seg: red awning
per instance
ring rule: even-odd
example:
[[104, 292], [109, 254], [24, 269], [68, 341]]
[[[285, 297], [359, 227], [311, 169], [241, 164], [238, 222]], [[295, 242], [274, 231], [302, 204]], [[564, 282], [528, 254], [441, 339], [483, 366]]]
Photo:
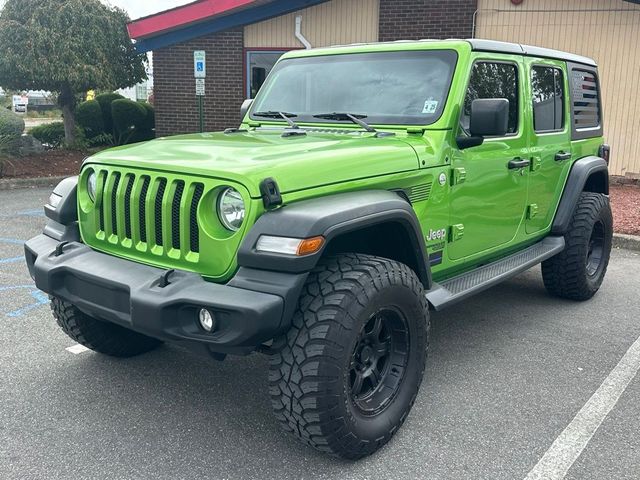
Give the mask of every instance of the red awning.
[[128, 24], [128, 30], [129, 34], [132, 39], [140, 39], [154, 36], [178, 28], [182, 27], [236, 11], [255, 3], [264, 3], [263, 1], [249, 0], [199, 0], [192, 3], [135, 20]]

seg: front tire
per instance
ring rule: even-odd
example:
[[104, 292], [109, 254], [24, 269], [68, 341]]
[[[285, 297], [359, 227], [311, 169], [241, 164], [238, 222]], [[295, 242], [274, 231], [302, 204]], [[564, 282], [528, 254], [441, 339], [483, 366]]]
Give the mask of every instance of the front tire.
[[58, 324], [69, 337], [80, 344], [90, 349], [103, 354], [116, 357], [130, 357], [145, 353], [158, 347], [162, 342], [158, 340], [127, 329], [118, 325], [96, 319], [84, 313], [73, 305], [56, 297], [51, 297], [51, 309]]
[[273, 409], [283, 428], [297, 436], [301, 441], [323, 452], [349, 459], [358, 459], [371, 454], [389, 441], [405, 420], [415, 400], [424, 373], [430, 323], [427, 303], [422, 285], [412, 270], [404, 264], [374, 256], [355, 254], [345, 254], [327, 258], [310, 274], [288, 333], [274, 341], [275, 354], [270, 359], [269, 384]]
[[583, 192], [580, 197], [569, 226], [569, 230], [565, 235], [566, 246], [562, 252], [542, 263], [543, 280], [546, 288], [552, 295], [573, 300], [583, 301], [591, 298], [599, 289], [604, 279], [608, 264], [612, 245], [613, 221], [608, 197], [604, 195], [590, 192]]

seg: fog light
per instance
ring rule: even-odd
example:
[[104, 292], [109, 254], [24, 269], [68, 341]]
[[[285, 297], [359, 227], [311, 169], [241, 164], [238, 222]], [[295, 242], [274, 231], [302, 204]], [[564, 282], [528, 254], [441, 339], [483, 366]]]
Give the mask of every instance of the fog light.
[[209, 310], [202, 308], [199, 312], [199, 321], [201, 326], [204, 330], [208, 332], [212, 332], [215, 328], [215, 320], [213, 316]]

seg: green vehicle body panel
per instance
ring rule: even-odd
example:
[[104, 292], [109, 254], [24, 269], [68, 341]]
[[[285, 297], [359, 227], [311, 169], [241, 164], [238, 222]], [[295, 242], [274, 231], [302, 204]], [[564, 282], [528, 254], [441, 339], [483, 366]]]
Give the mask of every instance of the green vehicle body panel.
[[[296, 51], [285, 54], [283, 58], [354, 53], [430, 49], [453, 49], [459, 55], [443, 113], [433, 124], [421, 126], [373, 125], [378, 130], [395, 134], [377, 137], [352, 124], [329, 122], [300, 124], [333, 130], [307, 132], [307, 136], [281, 136], [285, 122], [269, 119], [257, 122], [246, 116], [239, 132], [180, 135], [107, 150], [90, 157], [83, 166], [78, 186], [79, 219], [82, 240], [95, 249], [142, 263], [197, 272], [212, 281], [225, 282], [237, 271], [236, 253], [246, 233], [265, 211], [260, 194], [260, 183], [269, 176], [277, 181], [285, 204], [343, 192], [374, 189], [403, 190], [412, 201], [430, 255], [443, 255], [430, 267], [435, 281], [442, 280], [532, 244], [549, 233], [573, 161], [597, 153], [603, 137], [571, 141], [569, 102], [565, 101], [564, 130], [540, 135], [533, 131], [530, 78], [532, 65], [551, 65], [562, 69], [566, 95], [570, 90], [564, 61], [473, 51], [467, 41], [440, 41], [379, 44]], [[482, 145], [464, 150], [457, 149], [456, 138], [460, 133], [460, 117], [472, 65], [478, 60], [494, 60], [515, 63], [519, 74], [519, 131], [513, 136], [486, 139]], [[199, 253], [188, 250], [188, 224], [180, 232], [180, 249], [174, 249], [168, 240], [161, 246], [149, 242], [155, 230], [154, 220], [147, 218], [146, 225], [139, 225], [139, 201], [144, 176], [148, 176], [154, 189], [159, 178], [168, 180], [162, 203], [164, 218], [161, 227], [165, 240], [171, 238], [171, 200], [175, 182], [186, 182], [180, 209], [186, 210], [196, 184], [202, 184], [205, 192], [196, 211], [200, 243]], [[216, 198], [229, 185], [240, 192], [248, 209], [241, 230], [232, 233], [224, 228], [216, 215]], [[100, 223], [110, 224], [114, 207], [125, 201], [127, 182], [121, 182], [116, 190], [101, 177], [119, 171], [121, 180], [132, 177], [131, 224], [132, 239], [125, 238], [123, 215], [115, 215], [118, 234], [104, 235]], [[94, 204], [88, 197], [86, 180], [91, 169], [100, 172], [98, 190], [102, 193]], [[533, 160], [531, 168], [508, 170], [508, 160], [519, 157]], [[571, 159], [560, 163], [553, 158], [561, 150], [572, 153]], [[147, 243], [140, 238], [140, 229], [147, 231]]]

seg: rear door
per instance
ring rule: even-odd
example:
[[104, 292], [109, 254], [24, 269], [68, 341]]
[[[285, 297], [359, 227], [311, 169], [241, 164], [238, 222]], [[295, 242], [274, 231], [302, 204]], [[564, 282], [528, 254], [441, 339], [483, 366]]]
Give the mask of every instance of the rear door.
[[[472, 66], [461, 118], [461, 133], [465, 134], [468, 126], [471, 101], [481, 98], [506, 98], [510, 104], [508, 133], [503, 137], [486, 138], [482, 145], [454, 152], [451, 164], [453, 171], [450, 208], [451, 227], [450, 242], [447, 248], [449, 257], [453, 260], [486, 255], [513, 240], [524, 217], [529, 169], [528, 135], [523, 111], [524, 95], [524, 65], [520, 57], [495, 54], [489, 57], [478, 56]], [[514, 168], [514, 164], [528, 163], [524, 167]]]
[[527, 112], [532, 126], [530, 133], [530, 149], [531, 163], [529, 175], [529, 187], [527, 201], [527, 210], [526, 233], [531, 234], [549, 229], [566, 179], [571, 166], [571, 135], [569, 124], [568, 82], [565, 62], [543, 59], [525, 58], [528, 83], [528, 98]]

